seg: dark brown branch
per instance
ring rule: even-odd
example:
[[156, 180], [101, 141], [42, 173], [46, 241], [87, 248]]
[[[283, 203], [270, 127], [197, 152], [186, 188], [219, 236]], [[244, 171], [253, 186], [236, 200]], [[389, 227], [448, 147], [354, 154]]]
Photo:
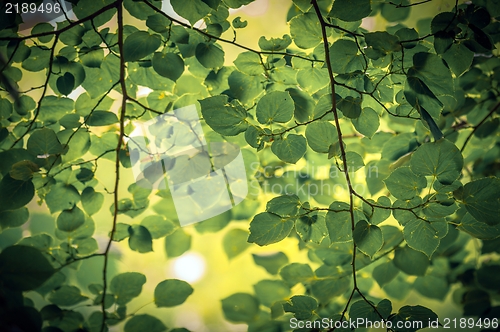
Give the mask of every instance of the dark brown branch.
[[118, 143], [115, 150], [116, 151], [115, 164], [115, 180], [113, 194], [114, 207], [113, 212], [112, 227], [109, 235], [109, 239], [104, 252], [104, 261], [102, 273], [103, 283], [102, 299], [101, 304], [101, 309], [103, 316], [101, 326], [101, 332], [106, 331], [106, 311], [105, 302], [107, 287], [107, 270], [109, 258], [109, 253], [115, 232], [116, 232], [116, 228], [119, 210], [118, 212], [120, 173], [120, 151], [122, 147], [125, 133], [124, 130], [125, 124], [124, 126], [125, 117], [127, 96], [126, 77], [126, 70], [125, 61], [123, 56], [124, 52], [124, 33], [123, 10], [123, 0], [120, 0], [115, 3], [117, 8], [118, 38], [118, 44], [120, 55], [120, 85], [122, 92], [122, 100], [119, 118], [119, 132]]

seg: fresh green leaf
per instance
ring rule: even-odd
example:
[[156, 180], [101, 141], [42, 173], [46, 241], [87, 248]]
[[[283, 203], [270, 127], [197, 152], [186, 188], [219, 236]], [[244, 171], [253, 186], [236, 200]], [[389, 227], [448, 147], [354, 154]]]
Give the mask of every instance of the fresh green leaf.
[[261, 98], [257, 105], [256, 113], [258, 121], [263, 124], [270, 124], [275, 122], [284, 123], [288, 122], [292, 118], [294, 110], [294, 104], [289, 92], [274, 91], [267, 94]]
[[0, 202], [3, 202], [0, 206], [0, 211], [11, 210], [19, 209], [31, 201], [34, 196], [35, 192], [35, 188], [32, 181], [24, 181], [13, 179], [10, 175], [5, 175], [0, 182]]
[[274, 141], [271, 147], [273, 153], [279, 158], [283, 161], [290, 163], [296, 163], [305, 153], [307, 148], [306, 144], [306, 139], [301, 135], [289, 134], [288, 136], [282, 139], [278, 139]]
[[485, 178], [473, 181], [465, 184], [462, 195], [464, 204], [468, 212], [478, 221], [491, 225], [496, 225], [500, 223], [498, 216], [500, 215], [500, 179], [492, 177], [490, 178]]
[[305, 134], [308, 143], [311, 148], [315, 151], [321, 153], [328, 153], [330, 146], [338, 140], [338, 137], [336, 127], [327, 121], [316, 121], [307, 126]]
[[172, 307], [177, 306], [185, 302], [185, 301], [193, 292], [193, 288], [186, 282], [181, 280], [173, 279], [169, 279], [161, 282], [156, 286], [154, 293], [155, 300], [155, 304], [159, 307]]
[[7, 247], [0, 252], [0, 280], [2, 284], [10, 289], [22, 291], [26, 291], [35, 289], [40, 286], [53, 275], [56, 271], [41, 252], [35, 248], [21, 245]]
[[259, 301], [253, 296], [249, 294], [245, 293], [236, 293], [221, 300], [222, 304], [222, 308], [225, 318], [233, 322], [250, 322], [257, 318], [259, 310]]
[[412, 249], [408, 246], [396, 248], [393, 263], [394, 261], [394, 265], [407, 274], [412, 275], [423, 276], [425, 273], [429, 265], [429, 261], [428, 257], [421, 252]]
[[382, 232], [379, 227], [369, 224], [366, 221], [362, 220], [357, 223], [353, 232], [353, 238], [359, 250], [369, 256], [373, 259], [374, 255], [382, 248], [383, 242], [383, 237]]
[[407, 200], [419, 195], [422, 189], [426, 187], [427, 181], [424, 176], [414, 174], [410, 168], [411, 167], [399, 167], [386, 179], [384, 181], [387, 187], [393, 196], [400, 199]]
[[147, 228], [141, 225], [132, 225], [128, 230], [130, 235], [129, 238], [129, 245], [131, 249], [140, 253], [144, 253], [152, 251], [152, 237], [150, 233]]
[[249, 243], [247, 241], [249, 235], [248, 231], [241, 229], [232, 229], [224, 235], [223, 242], [223, 248], [229, 260], [230, 260], [241, 254], [243, 252], [249, 247]]
[[457, 147], [452, 143], [445, 139], [440, 140], [432, 143], [427, 143], [422, 145], [413, 153], [410, 164], [411, 166], [411, 171], [418, 176], [434, 176], [437, 180], [443, 184], [450, 184], [460, 176], [463, 165], [463, 159], [461, 154]]
[[233, 136], [238, 134], [248, 128], [248, 124], [246, 120], [247, 114], [246, 110], [236, 101], [228, 102], [227, 96], [221, 95], [201, 100], [200, 99], [201, 111], [205, 120], [210, 127], [217, 132], [223, 135]]
[[72, 232], [84, 224], [85, 220], [85, 216], [82, 210], [80, 210], [76, 205], [72, 209], [68, 210], [63, 210], [59, 215], [57, 219], [57, 226], [59, 230], [67, 232]]
[[294, 317], [300, 320], [305, 320], [309, 319], [313, 316], [316, 309], [318, 305], [317, 301], [312, 297], [303, 295], [296, 295], [291, 297], [289, 301], [283, 305], [285, 312], [290, 312], [294, 313]]
[[180, 56], [174, 53], [160, 53], [156, 52], [153, 57], [152, 62], [153, 67], [156, 72], [160, 75], [169, 79], [175, 81], [181, 76], [184, 71], [184, 62]]
[[141, 59], [153, 53], [159, 47], [161, 43], [161, 38], [157, 35], [151, 35], [144, 31], [136, 31], [128, 36], [125, 40], [123, 47], [124, 57], [125, 61], [136, 61]]
[[347, 21], [348, 22], [361, 20], [361, 19], [370, 15], [371, 11], [371, 4], [369, 0], [336, 0], [333, 5], [331, 10], [329, 16], [335, 17], [343, 21]]
[[116, 303], [119, 305], [124, 305], [129, 302], [140, 294], [142, 290], [142, 286], [146, 283], [146, 278], [143, 274], [136, 272], [126, 272], [117, 275], [111, 280], [110, 287], [110, 291], [115, 295], [116, 299]]
[[155, 332], [162, 332], [167, 330], [166, 326], [157, 318], [153, 316], [146, 314], [136, 314], [125, 323], [124, 330], [126, 332], [138, 332], [142, 331]]
[[265, 255], [252, 254], [253, 259], [256, 265], [264, 267], [268, 273], [274, 275], [278, 274], [279, 269], [288, 263], [288, 257], [282, 252], [278, 252], [273, 254]]
[[30, 136], [27, 147], [28, 151], [33, 154], [38, 155], [42, 155], [57, 154], [62, 152], [63, 148], [57, 137], [55, 133], [52, 129], [44, 128], [34, 131]]
[[247, 242], [259, 244], [261, 246], [267, 245], [281, 241], [289, 234], [294, 225], [293, 219], [284, 218], [272, 213], [263, 212], [255, 216], [250, 224], [250, 235]]

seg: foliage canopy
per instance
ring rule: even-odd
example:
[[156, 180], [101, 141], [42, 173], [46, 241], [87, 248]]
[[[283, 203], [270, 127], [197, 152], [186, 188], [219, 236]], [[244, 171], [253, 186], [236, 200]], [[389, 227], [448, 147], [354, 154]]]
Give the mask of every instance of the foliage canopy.
[[[292, 0], [286, 17], [291, 31], [281, 37], [261, 36], [256, 50], [238, 42], [238, 29], [251, 29], [244, 20], [229, 13], [252, 0], [170, 0], [177, 17], [162, 10], [159, 0], [67, 0], [73, 11], [55, 26], [42, 21], [22, 31], [22, 15], [0, 11], [0, 221], [2, 241], [0, 256], [0, 329], [18, 328], [27, 331], [104, 331], [119, 323], [125, 331], [165, 331], [169, 328], [153, 314], [130, 312], [129, 307], [148, 281], [139, 270], [109, 274], [113, 242], [128, 241], [129, 249], [143, 254], [152, 251], [153, 240], [163, 239], [167, 257], [178, 257], [191, 248], [192, 232], [225, 232], [222, 246], [231, 260], [253, 246], [266, 246], [292, 238], [307, 255], [307, 263], [280, 252], [267, 256], [253, 255], [254, 263], [267, 271], [270, 277], [255, 284], [251, 293], [236, 293], [215, 301], [229, 322], [248, 324], [248, 331], [289, 331], [291, 319], [311, 321], [327, 318], [333, 322], [361, 318], [392, 323], [394, 331], [416, 331], [396, 324], [420, 320], [424, 326], [438, 317], [432, 308], [419, 305], [393, 306], [391, 300], [403, 300], [411, 288], [426, 298], [444, 300], [450, 293], [464, 315], [492, 322], [483, 329], [496, 328], [492, 319], [500, 317], [499, 297], [500, 199], [499, 161], [500, 63], [497, 47], [500, 40], [500, 3], [496, 0], [473, 0], [418, 22], [415, 28], [403, 25], [411, 10], [429, 1]], [[192, 104], [199, 110], [207, 140], [233, 142], [242, 148], [250, 190], [246, 200], [231, 211], [188, 228], [180, 228], [169, 189], [148, 190], [126, 177], [133, 166], [126, 141], [138, 123]], [[197, 288], [182, 280], [166, 279], [155, 285], [153, 304], [160, 308], [182, 305]], [[83, 261], [99, 260], [102, 282], [82, 286], [74, 281]], [[362, 19], [377, 15], [392, 23], [383, 31], [370, 31], [362, 27]], [[34, 210], [43, 208], [54, 218], [52, 231], [35, 232], [42, 218]], [[95, 232], [102, 220], [111, 220], [108, 236], [104, 239]], [[226, 60], [227, 46], [240, 50], [233, 64]], [[43, 297], [43, 304], [31, 300], [32, 291]], [[42, 78], [39, 85], [29, 80], [37, 75]], [[99, 165], [115, 165], [104, 172]], [[83, 303], [92, 310], [80, 310]]]

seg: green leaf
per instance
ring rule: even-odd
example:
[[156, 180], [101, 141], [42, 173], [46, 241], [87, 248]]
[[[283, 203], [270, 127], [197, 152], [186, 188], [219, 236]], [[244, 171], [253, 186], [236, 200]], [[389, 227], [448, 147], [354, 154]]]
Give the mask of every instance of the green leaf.
[[392, 3], [381, 3], [381, 14], [383, 18], [390, 22], [395, 22], [404, 21], [409, 15], [411, 10], [410, 1], [408, 0], [397, 0]]
[[404, 236], [407, 243], [411, 248], [419, 251], [424, 253], [430, 258], [437, 248], [440, 242], [440, 238], [447, 234], [442, 234], [432, 226], [435, 224], [419, 219], [409, 221], [404, 228]]
[[104, 201], [104, 196], [103, 194], [99, 192], [95, 192], [94, 188], [90, 187], [86, 187], [83, 191], [81, 197], [82, 204], [85, 211], [89, 216], [91, 216], [96, 213], [100, 210]]
[[65, 95], [69, 95], [73, 90], [75, 87], [75, 77], [70, 72], [66, 72], [64, 75], [59, 77], [56, 82], [57, 88], [61, 94]]
[[161, 282], [156, 286], [154, 293], [155, 300], [155, 304], [159, 307], [172, 307], [177, 306], [185, 302], [185, 301], [193, 292], [193, 288], [186, 282], [181, 280], [173, 279], [169, 279]]
[[145, 331], [152, 332], [162, 332], [167, 330], [167, 327], [157, 318], [153, 316], [146, 314], [136, 314], [125, 323], [124, 330], [126, 332], [141, 332]]
[[[349, 310], [349, 315], [350, 319], [355, 320], [361, 319], [362, 322], [367, 322], [365, 321], [373, 322], [381, 320], [379, 314], [380, 314], [386, 319], [390, 314], [392, 310], [392, 303], [388, 300], [384, 299], [377, 304], [374, 309], [374, 305], [369, 303], [364, 300], [360, 300], [353, 303]], [[359, 327], [369, 327], [365, 324], [360, 324]]]
[[500, 237], [500, 224], [492, 225], [487, 224], [483, 222], [478, 221], [467, 212], [462, 218], [458, 227], [458, 229], [467, 233], [479, 239], [484, 240], [491, 240]]
[[398, 268], [395, 267], [392, 261], [388, 261], [390, 262], [385, 262], [375, 267], [372, 273], [372, 275], [375, 280], [379, 285], [381, 287], [391, 282], [396, 276], [399, 272]]
[[115, 232], [113, 235], [113, 241], [115, 241], [119, 242], [130, 236], [128, 229], [131, 227], [129, 224], [121, 223], [117, 223]]
[[383, 57], [387, 55], [401, 50], [401, 46], [397, 37], [388, 33], [384, 31], [385, 32], [377, 32], [369, 33], [365, 34], [365, 40], [367, 44], [368, 48], [366, 51], [367, 56], [373, 59], [377, 59]]
[[59, 183], [51, 187], [50, 192], [45, 196], [45, 201], [51, 213], [59, 211], [73, 208], [80, 200], [80, 195], [77, 190], [73, 185], [66, 185]]
[[28, 160], [24, 160], [13, 164], [9, 174], [13, 179], [17, 180], [26, 181], [30, 180], [33, 176], [33, 174], [39, 171], [39, 169], [38, 165]]
[[177, 257], [181, 255], [185, 252], [190, 249], [191, 245], [191, 235], [185, 232], [182, 228], [179, 228], [171, 234], [165, 237], [165, 247], [166, 253], [169, 258]]
[[442, 139], [438, 141], [421, 145], [413, 154], [410, 163], [412, 172], [419, 176], [429, 176], [431, 175], [437, 178], [437, 180], [443, 184], [451, 184], [460, 176], [463, 165], [463, 158], [458, 148], [452, 143], [445, 139]]
[[82, 295], [80, 289], [74, 286], [62, 285], [61, 287], [52, 292], [49, 296], [49, 300], [50, 302], [59, 306], [71, 306], [79, 303], [88, 299], [87, 297]]
[[123, 54], [125, 61], [134, 61], [139, 60], [153, 53], [161, 44], [161, 38], [157, 35], [151, 35], [144, 31], [136, 31], [128, 36], [124, 41], [123, 50], [124, 54]]
[[452, 94], [454, 91], [454, 81], [450, 71], [439, 56], [431, 53], [420, 52], [413, 55], [413, 63], [414, 65], [409, 72], [409, 76], [413, 76], [418, 78], [424, 82], [428, 87], [437, 97], [442, 99], [442, 96]]
[[297, 80], [299, 84], [303, 89], [312, 94], [325, 87], [329, 82], [328, 72], [326, 68], [311, 67], [311, 68], [300, 69], [297, 74]]
[[306, 282], [314, 277], [314, 273], [311, 268], [308, 264], [294, 263], [285, 266], [280, 269], [279, 273], [282, 279], [287, 283], [289, 287], [293, 287], [299, 282], [303, 283]]
[[341, 202], [335, 202], [330, 205], [329, 209], [334, 211], [329, 211], [326, 215], [326, 225], [328, 229], [331, 243], [347, 242], [352, 240], [351, 222], [351, 218], [349, 210], [349, 206], [345, 203]]
[[257, 105], [256, 114], [258, 121], [263, 124], [269, 124], [277, 122], [280, 123], [285, 123], [291, 120], [293, 116], [294, 108], [294, 104], [292, 98], [288, 92], [277, 91], [273, 91], [263, 96], [259, 101]]
[[327, 121], [316, 121], [306, 126], [305, 135], [308, 143], [312, 150], [321, 153], [328, 153], [330, 146], [338, 140], [338, 137], [336, 127]]
[[36, 155], [40, 155], [57, 154], [62, 152], [63, 148], [57, 137], [55, 133], [52, 129], [47, 128], [43, 128], [35, 131], [31, 134], [27, 144], [27, 150], [31, 153]]
[[335, 0], [331, 10], [328, 16], [335, 17], [343, 21], [351, 22], [360, 20], [365, 17], [369, 16], [371, 12], [371, 4], [370, 0]]
[[0, 280], [4, 286], [14, 290], [25, 291], [36, 289], [40, 286], [56, 272], [52, 266], [41, 252], [35, 248], [21, 245], [7, 247], [0, 252]]
[[127, 272], [116, 275], [111, 281], [110, 286], [111, 291], [116, 297], [116, 303], [119, 305], [124, 305], [129, 302], [140, 294], [142, 290], [142, 286], [146, 283], [146, 278], [143, 274], [136, 272]]
[[39, 115], [38, 119], [43, 122], [51, 124], [56, 122], [60, 119], [65, 115], [71, 112], [74, 108], [74, 100], [67, 98], [59, 98], [55, 96], [45, 96], [39, 104], [40, 105], [41, 103]]
[[276, 139], [273, 143], [271, 147], [272, 152], [280, 159], [288, 163], [295, 163], [305, 154], [307, 147], [306, 139], [301, 135], [289, 134], [288, 136], [282, 139]]
[[160, 14], [154, 14], [149, 16], [148, 16], [146, 20], [146, 25], [152, 30], [159, 33], [165, 32], [169, 31], [169, 25], [171, 24], [171, 20], [164, 16]]
[[8, 210], [0, 212], [0, 227], [3, 229], [11, 227], [18, 227], [23, 225], [29, 218], [29, 210], [25, 207], [13, 210]]
[[[31, 33], [34, 34], [49, 32], [50, 32], [54, 31], [54, 28], [51, 24], [47, 23], [38, 23], [32, 28]], [[43, 43], [47, 43], [51, 41], [54, 36], [55, 35], [51, 34], [47, 36], [41, 36], [37, 38]]]
[[234, 100], [228, 103], [228, 97], [224, 95], [220, 95], [200, 100], [201, 110], [204, 119], [209, 126], [215, 131], [223, 135], [234, 136], [244, 131], [248, 128], [248, 124], [246, 120], [247, 115], [247, 111], [243, 108], [239, 102]]
[[498, 291], [500, 288], [499, 280], [500, 272], [500, 265], [482, 265], [476, 272], [476, 277], [479, 284], [486, 289]]
[[234, 63], [237, 69], [243, 73], [250, 75], [261, 75], [264, 71], [264, 67], [261, 62], [261, 59], [257, 53], [249, 52], [243, 52], [239, 54]]
[[300, 320], [306, 320], [312, 318], [314, 314], [314, 312], [318, 306], [317, 300], [309, 296], [303, 295], [296, 295], [292, 296], [288, 302], [283, 304], [283, 309], [284, 307], [285, 312], [290, 312], [294, 313], [294, 317]]
[[267, 202], [266, 207], [266, 211], [283, 217], [289, 217], [297, 215], [301, 204], [299, 197], [293, 194], [291, 195], [284, 195], [276, 197]]
[[330, 48], [330, 56], [332, 68], [333, 71], [339, 74], [349, 73], [355, 71], [364, 69], [364, 63], [361, 56], [358, 55], [358, 48], [355, 42], [345, 39], [340, 39], [334, 42]]
[[366, 221], [362, 220], [357, 223], [353, 232], [353, 238], [359, 250], [369, 256], [373, 259], [374, 255], [382, 248], [383, 242], [383, 237], [382, 232], [380, 228], [374, 225], [368, 224]]
[[43, 46], [34, 46], [30, 48], [30, 56], [22, 62], [22, 68], [28, 71], [37, 72], [42, 70], [48, 67], [49, 63], [50, 55], [50, 51], [47, 47]]
[[5, 175], [0, 182], [0, 202], [2, 202], [0, 206], [0, 211], [10, 210], [14, 210], [18, 209], [22, 207], [31, 201], [34, 196], [35, 192], [35, 187], [31, 181], [22, 181], [13, 179], [9, 175]]
[[[424, 328], [428, 327], [430, 322], [435, 322], [439, 317], [431, 310], [422, 306], [418, 305], [416, 306], [405, 306], [401, 307], [396, 315], [392, 317], [391, 321], [395, 325], [410, 326], [412, 327], [406, 327], [398, 330], [404, 332], [413, 332], [419, 329], [417, 326], [421, 326]], [[416, 322], [421, 322], [417, 324]]]
[[118, 123], [118, 119], [115, 113], [107, 111], [93, 111], [86, 119], [86, 124], [90, 126], [105, 126], [113, 124]]
[[230, 88], [231, 96], [238, 99], [243, 105], [253, 105], [256, 99], [263, 91], [263, 86], [261, 77], [247, 75], [237, 70], [231, 72], [228, 78], [228, 83]]
[[342, 277], [338, 278], [327, 278], [313, 281], [311, 285], [312, 295], [321, 303], [325, 303], [329, 301], [333, 297], [339, 296], [348, 291], [351, 286], [351, 282], [349, 277]]
[[[76, 25], [65, 31], [61, 33], [60, 37], [60, 41], [67, 45], [74, 46], [76, 46], [82, 43], [82, 38], [85, 32], [85, 28], [81, 25]], [[66, 25], [66, 22], [62, 23]]]
[[355, 98], [351, 96], [347, 96], [346, 98], [342, 98], [337, 104], [337, 109], [341, 110], [342, 114], [351, 119], [355, 119], [359, 117], [362, 111], [361, 108], [362, 99], [358, 97]]
[[489, 178], [484, 178], [467, 183], [464, 187], [462, 195], [464, 204], [468, 212], [478, 221], [491, 225], [496, 225], [500, 223], [500, 219], [498, 217], [500, 214], [500, 179], [493, 177]]
[[260, 303], [268, 307], [270, 307], [275, 302], [287, 299], [290, 293], [290, 289], [283, 281], [279, 280], [261, 280], [254, 285], [254, 290], [257, 297]]
[[[144, 3], [132, 0], [124, 0], [124, 6], [129, 13], [136, 18], [141, 20], [145, 20], [151, 15], [155, 14], [154, 10]], [[153, 0], [148, 2], [159, 10], [161, 9], [161, 1], [157, 0]]]
[[195, 53], [196, 59], [205, 67], [211, 69], [216, 69], [222, 67], [224, 64], [224, 51], [220, 47], [213, 43], [199, 43], [196, 48]]
[[90, 237], [89, 238], [77, 239], [73, 240], [73, 245], [75, 245], [78, 253], [80, 255], [89, 255], [97, 251], [98, 249], [98, 244], [97, 242], [94, 238]]
[[396, 248], [393, 262], [395, 266], [405, 273], [409, 275], [414, 275], [421, 276], [425, 275], [426, 270], [429, 265], [429, 260], [427, 256], [420, 252], [412, 249], [408, 246]]
[[316, 214], [312, 214], [304, 216], [297, 219], [295, 225], [296, 230], [302, 241], [307, 242], [311, 241], [315, 243], [320, 244], [328, 234], [328, 231], [324, 215]]
[[290, 32], [294, 42], [299, 47], [303, 49], [307, 49], [312, 48], [316, 46], [321, 42], [322, 38], [321, 28], [320, 23], [315, 13], [311, 12], [301, 14], [294, 17], [290, 22]]
[[371, 108], [367, 107], [368, 108], [363, 108], [362, 112], [361, 112], [359, 117], [352, 119], [352, 122], [357, 131], [363, 135], [371, 138], [377, 131], [379, 127], [380, 123], [380, 119], [377, 113]]
[[184, 62], [180, 56], [174, 53], [160, 53], [156, 52], [153, 57], [152, 62], [153, 67], [156, 72], [160, 75], [169, 79], [175, 81], [181, 76], [184, 71]]
[[225, 318], [230, 321], [238, 323], [239, 322], [250, 322], [257, 318], [259, 310], [259, 301], [253, 296], [249, 294], [245, 293], [236, 293], [222, 300], [222, 308]]
[[132, 225], [128, 230], [130, 235], [129, 240], [129, 245], [131, 249], [140, 253], [144, 253], [148, 252], [153, 251], [152, 246], [152, 237], [150, 233], [146, 227], [139, 225]]
[[262, 35], [259, 39], [258, 44], [262, 51], [280, 51], [285, 49], [291, 44], [292, 40], [289, 35], [285, 34], [284, 34], [282, 38], [271, 38], [268, 40], [263, 36]]
[[234, 258], [246, 250], [250, 245], [247, 241], [249, 234], [246, 230], [240, 229], [232, 229], [224, 235], [223, 242], [223, 248], [229, 260]]
[[278, 274], [279, 269], [288, 263], [288, 257], [282, 252], [277, 252], [273, 254], [265, 255], [252, 254], [253, 259], [256, 265], [264, 267], [268, 273], [274, 275]]
[[141, 225], [147, 228], [153, 239], [158, 239], [173, 233], [177, 227], [173, 222], [159, 215], [152, 215], [148, 216], [142, 220]]
[[250, 235], [247, 242], [259, 244], [261, 246], [267, 245], [281, 241], [289, 234], [294, 225], [293, 219], [284, 219], [275, 214], [264, 212], [255, 216], [250, 224]]
[[399, 167], [386, 179], [384, 181], [391, 194], [395, 197], [403, 200], [407, 200], [419, 195], [422, 189], [427, 186], [427, 181], [424, 176], [420, 176], [413, 173], [410, 167]]
[[72, 232], [84, 224], [85, 220], [85, 216], [83, 212], [76, 205], [72, 209], [68, 210], [63, 210], [59, 215], [57, 219], [57, 226], [59, 230], [67, 232]]
[[413, 285], [416, 291], [422, 295], [428, 298], [435, 299], [443, 301], [446, 297], [449, 291], [449, 285], [445, 278], [431, 275], [427, 275], [425, 276], [421, 276], [416, 279]]
[[185, 18], [189, 21], [192, 26], [198, 21], [208, 15], [212, 10], [209, 5], [205, 2], [200, 0], [194, 0], [187, 2], [183, 0], [171, 0], [172, 7], [176, 13]]
[[454, 74], [458, 77], [462, 75], [466, 70], [468, 70], [472, 63], [474, 55], [474, 53], [462, 43], [453, 43], [447, 51], [442, 54], [443, 59], [444, 59]]
[[242, 21], [240, 16], [234, 18], [232, 22], [232, 26], [236, 29], [246, 28], [245, 27], [247, 26], [248, 22], [246, 21]]

